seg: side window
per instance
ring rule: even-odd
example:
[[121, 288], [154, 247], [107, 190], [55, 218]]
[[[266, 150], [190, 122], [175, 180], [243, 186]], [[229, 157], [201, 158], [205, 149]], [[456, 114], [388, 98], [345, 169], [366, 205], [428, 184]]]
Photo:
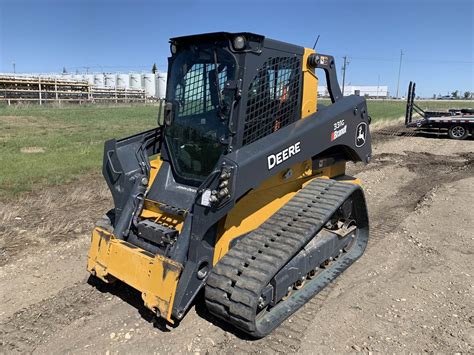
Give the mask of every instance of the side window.
[[300, 59], [297, 57], [278, 57], [274, 58], [270, 58], [264, 64], [249, 86], [243, 141], [243, 145], [249, 144], [285, 126], [294, 122], [300, 117], [299, 106], [299, 94], [301, 70], [300, 65]]

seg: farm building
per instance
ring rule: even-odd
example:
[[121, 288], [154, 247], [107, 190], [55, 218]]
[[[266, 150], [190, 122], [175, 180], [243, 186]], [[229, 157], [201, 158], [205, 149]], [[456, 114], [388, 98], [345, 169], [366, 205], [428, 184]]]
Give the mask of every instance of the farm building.
[[0, 101], [5, 101], [9, 103], [25, 101], [42, 103], [54, 101], [85, 102], [105, 101], [126, 102], [151, 100], [164, 98], [166, 89], [166, 73], [159, 72], [155, 74], [151, 73], [98, 73], [76, 74], [26, 74], [0, 73]]
[[[388, 86], [366, 86], [346, 85], [344, 89], [344, 96], [351, 95], [366, 96], [372, 98], [388, 98]], [[321, 97], [329, 97], [329, 93], [326, 86], [319, 86], [318, 91], [318, 95]]]

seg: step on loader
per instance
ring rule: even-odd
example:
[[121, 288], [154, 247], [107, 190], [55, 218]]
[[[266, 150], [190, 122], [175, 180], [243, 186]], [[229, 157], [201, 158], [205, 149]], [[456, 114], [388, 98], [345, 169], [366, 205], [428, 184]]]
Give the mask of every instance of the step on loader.
[[[160, 109], [157, 127], [125, 138], [108, 140], [104, 145], [103, 174], [112, 194], [115, 207], [100, 220], [93, 231], [87, 267], [92, 276], [108, 283], [120, 280], [139, 291], [147, 308], [172, 324], [182, 319], [200, 291], [210, 313], [255, 338], [264, 337], [332, 281], [362, 255], [367, 244], [369, 231], [367, 208], [359, 179], [345, 175], [347, 161], [368, 163], [371, 156], [370, 120], [365, 99], [358, 96], [343, 97], [337, 81], [334, 58], [303, 47], [274, 40], [252, 33], [230, 33], [221, 32], [171, 38], [166, 97]], [[332, 105], [317, 105], [318, 69], [324, 72]]]

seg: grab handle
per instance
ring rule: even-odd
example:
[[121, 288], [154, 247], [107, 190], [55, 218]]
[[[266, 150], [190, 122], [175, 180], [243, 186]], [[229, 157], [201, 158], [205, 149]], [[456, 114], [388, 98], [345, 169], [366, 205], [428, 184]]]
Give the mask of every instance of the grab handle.
[[113, 153], [113, 151], [111, 150], [109, 150], [106, 155], [107, 155], [107, 159], [110, 167], [113, 173], [118, 174], [122, 174], [122, 172], [118, 171], [115, 169], [111, 159], [111, 153]]

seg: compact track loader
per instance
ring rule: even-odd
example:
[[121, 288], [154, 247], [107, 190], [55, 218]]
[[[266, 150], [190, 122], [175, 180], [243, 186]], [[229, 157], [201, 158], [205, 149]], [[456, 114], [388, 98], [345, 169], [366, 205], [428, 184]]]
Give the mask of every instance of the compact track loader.
[[[120, 280], [141, 292], [145, 306], [171, 323], [181, 320], [201, 290], [210, 313], [256, 338], [265, 336], [339, 275], [363, 254], [368, 240], [368, 214], [360, 181], [345, 174], [346, 161], [369, 162], [371, 155], [370, 120], [364, 98], [356, 96], [343, 97], [337, 82], [334, 58], [306, 48], [277, 41], [252, 33], [230, 33], [218, 32], [171, 39], [166, 98], [160, 111], [157, 128], [118, 140], [112, 139], [105, 143], [103, 173], [112, 194], [115, 206], [93, 230], [87, 268], [91, 274], [107, 283]], [[317, 105], [318, 78], [315, 69], [324, 70], [332, 105]]]

